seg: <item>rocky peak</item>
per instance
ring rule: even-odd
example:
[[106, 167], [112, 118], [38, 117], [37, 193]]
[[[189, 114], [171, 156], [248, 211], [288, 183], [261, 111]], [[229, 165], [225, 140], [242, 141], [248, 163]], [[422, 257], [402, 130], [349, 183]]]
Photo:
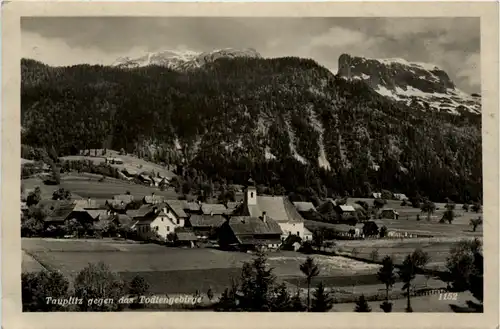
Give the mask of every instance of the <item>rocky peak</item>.
[[445, 71], [435, 65], [426, 63], [412, 63], [400, 58], [382, 59], [373, 59], [342, 54], [339, 58], [339, 64], [338, 75], [347, 79], [355, 79], [362, 80], [380, 94], [413, 106], [418, 106], [422, 109], [432, 109], [457, 114], [463, 111], [475, 113], [480, 113], [480, 98], [469, 95], [458, 89]]

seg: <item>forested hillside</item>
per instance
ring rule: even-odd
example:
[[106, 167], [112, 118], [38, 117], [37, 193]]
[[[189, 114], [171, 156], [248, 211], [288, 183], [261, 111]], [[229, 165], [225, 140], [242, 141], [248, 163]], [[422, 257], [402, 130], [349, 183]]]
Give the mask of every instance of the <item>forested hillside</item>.
[[121, 149], [164, 162], [179, 162], [184, 159], [185, 165], [205, 174], [212, 179], [244, 183], [251, 174], [258, 183], [307, 195], [348, 194], [352, 196], [362, 196], [382, 188], [411, 195], [419, 194], [438, 201], [450, 196], [456, 202], [481, 199], [482, 183], [481, 117], [475, 114], [453, 115], [435, 112], [425, 112], [392, 102], [376, 93], [362, 81], [346, 81], [311, 60], [290, 57], [274, 59], [245, 58], [219, 59], [197, 70], [181, 73], [157, 66], [129, 69], [86, 65], [53, 68], [32, 60], [22, 60], [22, 143], [33, 146], [54, 148], [59, 155], [75, 153], [79, 149], [103, 147]]

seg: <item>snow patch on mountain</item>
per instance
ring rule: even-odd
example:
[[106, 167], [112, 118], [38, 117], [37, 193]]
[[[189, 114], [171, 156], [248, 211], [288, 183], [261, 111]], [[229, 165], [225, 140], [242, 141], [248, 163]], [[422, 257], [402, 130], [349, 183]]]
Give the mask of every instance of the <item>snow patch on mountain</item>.
[[166, 67], [173, 70], [180, 70], [182, 71], [199, 68], [206, 64], [214, 61], [220, 58], [229, 58], [242, 57], [261, 58], [261, 55], [255, 50], [250, 48], [246, 49], [237, 49], [227, 48], [204, 52], [197, 52], [189, 50], [167, 50], [149, 53], [143, 55], [135, 58], [125, 57], [118, 58], [111, 66], [125, 68], [134, 68], [154, 65]]
[[409, 106], [414, 106], [424, 111], [431, 110], [450, 113], [458, 115], [464, 112], [469, 112], [477, 114], [481, 114], [481, 104], [480, 97], [470, 95], [457, 88], [446, 72], [434, 64], [409, 62], [405, 59], [397, 58], [378, 59], [352, 56], [344, 54], [339, 57], [339, 66], [338, 75], [349, 80], [361, 80], [371, 86], [375, 91], [383, 96], [402, 102]]

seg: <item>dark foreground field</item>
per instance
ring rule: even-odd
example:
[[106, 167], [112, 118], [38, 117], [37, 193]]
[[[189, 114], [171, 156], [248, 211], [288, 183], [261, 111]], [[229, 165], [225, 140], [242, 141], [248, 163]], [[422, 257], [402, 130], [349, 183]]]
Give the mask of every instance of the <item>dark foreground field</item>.
[[[146, 279], [150, 286], [150, 292], [154, 294], [175, 296], [184, 294], [193, 295], [197, 293], [205, 296], [209, 288], [217, 298], [234, 281], [239, 279], [243, 262], [249, 261], [254, 257], [250, 254], [235, 252], [227, 252], [211, 249], [170, 248], [158, 245], [108, 239], [90, 240], [22, 238], [22, 272], [38, 271], [44, 268], [62, 271], [71, 281], [79, 271], [89, 264], [101, 261], [120, 274], [124, 280], [129, 281], [138, 274]], [[320, 269], [320, 276], [313, 280], [313, 286], [322, 281], [332, 292], [337, 303], [333, 311], [352, 311], [353, 306], [345, 302], [351, 302], [361, 294], [380, 300], [384, 294], [383, 285], [378, 282], [376, 274], [380, 266], [339, 256], [312, 255]], [[306, 255], [293, 252], [280, 251], [268, 254], [268, 262], [280, 282], [285, 282], [292, 292], [299, 291], [305, 299], [307, 284], [298, 266], [306, 260]], [[418, 275], [413, 284], [420, 289], [425, 288], [441, 289], [445, 287], [444, 283], [434, 278]], [[400, 243], [385, 247], [394, 251], [399, 249], [401, 254], [412, 251], [418, 246], [422, 245], [423, 241], [414, 241], [406, 245]], [[454, 244], [451, 240], [441, 241], [439, 249], [426, 249], [430, 252], [444, 253]], [[396, 299], [402, 298], [402, 282], [397, 281], [391, 294]], [[368, 243], [377, 247], [377, 241], [345, 241], [346, 244], [357, 244], [357, 249], [370, 248], [370, 245], [363, 247], [359, 244]], [[430, 301], [435, 304], [436, 311], [450, 311], [449, 307], [443, 307], [443, 302], [426, 297], [425, 301]], [[423, 306], [424, 302], [415, 302], [425, 309], [414, 307], [416, 312], [428, 310], [429, 306]], [[379, 302], [373, 302], [375, 312], [378, 306]], [[435, 260], [439, 259], [436, 255], [430, 255]], [[342, 246], [347, 250], [347, 245]]]

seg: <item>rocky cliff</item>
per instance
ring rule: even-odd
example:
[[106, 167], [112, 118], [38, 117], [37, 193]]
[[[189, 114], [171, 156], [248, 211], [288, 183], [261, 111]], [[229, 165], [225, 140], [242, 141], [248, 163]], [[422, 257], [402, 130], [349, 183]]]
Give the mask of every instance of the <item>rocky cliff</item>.
[[413, 107], [417, 107], [423, 110], [433, 110], [457, 114], [465, 112], [481, 113], [480, 95], [469, 95], [457, 88], [446, 72], [434, 65], [425, 63], [411, 63], [403, 59], [394, 58], [388, 59], [372, 59], [344, 54], [339, 57], [339, 67], [338, 74], [347, 79], [362, 80], [380, 94], [402, 102]]

